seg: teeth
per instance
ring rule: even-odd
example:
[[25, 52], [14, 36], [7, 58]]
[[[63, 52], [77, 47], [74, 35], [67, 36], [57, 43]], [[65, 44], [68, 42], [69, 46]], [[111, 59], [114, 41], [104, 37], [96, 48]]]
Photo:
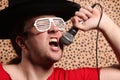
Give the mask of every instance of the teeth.
[[57, 39], [53, 38], [55, 39], [50, 39], [50, 42], [57, 42]]
[[52, 38], [52, 40], [51, 38], [49, 43], [51, 46], [58, 47], [58, 40], [56, 38]]

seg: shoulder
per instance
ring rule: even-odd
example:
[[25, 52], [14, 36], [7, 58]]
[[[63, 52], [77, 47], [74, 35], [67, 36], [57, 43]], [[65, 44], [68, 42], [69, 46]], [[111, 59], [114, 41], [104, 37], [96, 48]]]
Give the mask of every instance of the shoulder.
[[102, 68], [100, 72], [100, 76], [101, 80], [120, 80], [120, 64], [118, 67], [114, 67]]
[[4, 68], [4, 67], [0, 62], [0, 80], [11, 80], [10, 75], [8, 74]]
[[7, 72], [10, 73], [8, 72], [13, 72], [15, 69], [15, 65], [2, 65], [3, 69]]
[[11, 65], [3, 65], [3, 69], [7, 72], [6, 73], [10, 74], [9, 75], [12, 79], [13, 80], [18, 80], [18, 77], [22, 76], [21, 75], [21, 71], [18, 66], [19, 65], [13, 64], [9, 64]]

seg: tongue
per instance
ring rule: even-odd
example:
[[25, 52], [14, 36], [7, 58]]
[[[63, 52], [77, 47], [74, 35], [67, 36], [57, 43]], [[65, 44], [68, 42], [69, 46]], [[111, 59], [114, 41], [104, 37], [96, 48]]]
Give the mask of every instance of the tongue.
[[56, 42], [51, 42], [49, 43], [51, 47], [51, 49], [57, 51], [55, 50], [59, 50], [58, 43]]
[[50, 45], [53, 46], [57, 47], [58, 45], [58, 43], [56, 42], [50, 42]]

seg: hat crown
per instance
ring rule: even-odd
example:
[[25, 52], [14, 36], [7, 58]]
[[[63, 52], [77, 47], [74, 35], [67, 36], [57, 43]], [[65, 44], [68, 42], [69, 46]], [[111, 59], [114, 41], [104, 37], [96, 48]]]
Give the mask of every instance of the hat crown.
[[64, 2], [68, 0], [9, 0], [9, 6], [11, 6], [24, 3], [29, 2], [47, 2], [45, 3], [52, 2]]

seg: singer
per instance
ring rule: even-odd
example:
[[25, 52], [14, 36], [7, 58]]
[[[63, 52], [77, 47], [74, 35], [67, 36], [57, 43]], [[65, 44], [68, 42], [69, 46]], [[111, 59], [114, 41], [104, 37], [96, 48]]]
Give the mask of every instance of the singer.
[[[87, 31], [91, 29], [98, 29], [102, 31], [106, 38], [110, 43], [115, 51], [119, 61], [120, 61], [120, 27], [118, 27], [103, 11], [103, 14], [98, 27], [97, 28], [101, 13], [98, 9], [90, 7], [85, 8], [81, 8], [80, 5], [74, 2], [69, 1], [65, 0], [9, 0], [9, 7], [5, 8], [4, 10], [0, 11], [0, 38], [3, 39], [11, 39], [13, 47], [18, 55], [18, 57], [11, 61], [10, 62], [10, 63], [6, 65], [0, 64], [0, 80], [120, 80], [120, 70], [115, 68], [98, 68], [98, 72], [97, 73], [96, 68], [80, 68], [73, 70], [66, 70], [59, 68], [55, 68], [54, 69], [53, 64], [61, 59], [63, 53], [64, 45], [60, 40], [62, 36], [65, 29], [66, 24], [65, 22], [70, 19], [71, 19], [72, 22], [75, 29], [80, 30]], [[79, 22], [83, 21], [83, 23], [82, 24]]]

